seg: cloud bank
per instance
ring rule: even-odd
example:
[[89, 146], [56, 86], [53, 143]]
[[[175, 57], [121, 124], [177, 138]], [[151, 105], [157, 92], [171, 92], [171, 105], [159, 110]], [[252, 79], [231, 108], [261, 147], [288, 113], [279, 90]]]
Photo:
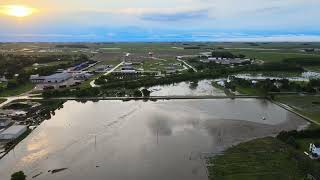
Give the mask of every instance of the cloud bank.
[[81, 0], [44, 0], [40, 1], [28, 0], [5, 0], [0, 2], [0, 6], [11, 4], [25, 4], [40, 10], [31, 17], [22, 20], [0, 15], [0, 41], [46, 41], [125, 41], [148, 41], [152, 40], [163, 41], [192, 41], [196, 40], [203, 41], [229, 40], [248, 41], [319, 41], [320, 23], [316, 22], [315, 17], [320, 17], [320, 0], [314, 0], [223, 0], [164, 0], [160, 1], [148, 0], [93, 0], [89, 1]]

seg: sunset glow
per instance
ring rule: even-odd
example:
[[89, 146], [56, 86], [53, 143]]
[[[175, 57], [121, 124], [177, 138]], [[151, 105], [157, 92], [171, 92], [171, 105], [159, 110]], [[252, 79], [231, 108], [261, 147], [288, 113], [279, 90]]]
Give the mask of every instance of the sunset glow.
[[20, 5], [8, 5], [1, 8], [3, 9], [2, 12], [7, 15], [17, 17], [26, 17], [32, 15], [34, 11], [34, 9], [26, 6]]

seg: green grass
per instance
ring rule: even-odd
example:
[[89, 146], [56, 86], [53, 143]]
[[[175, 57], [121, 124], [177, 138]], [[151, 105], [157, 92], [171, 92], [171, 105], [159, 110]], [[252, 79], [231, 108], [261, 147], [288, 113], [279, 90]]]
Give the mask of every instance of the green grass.
[[0, 88], [6, 88], [7, 86], [7, 82], [1, 82], [0, 84]]
[[0, 99], [0, 104], [6, 101], [8, 99]]
[[320, 66], [309, 66], [305, 67], [306, 70], [311, 71], [320, 72]]
[[[180, 63], [180, 62], [173, 58], [166, 58], [163, 60], [157, 60], [153, 59], [145, 60], [142, 67], [145, 71], [165, 71], [167, 66], [168, 67], [171, 64]], [[181, 69], [183, 69], [183, 66], [181, 66]]]
[[301, 152], [306, 151], [310, 148], [309, 147], [310, 143], [320, 143], [320, 137], [318, 138], [308, 138], [296, 139], [297, 144], [299, 145], [299, 149]]
[[82, 88], [87, 88], [91, 87], [90, 82], [98, 78], [104, 74], [105, 73], [100, 73], [96, 74], [87, 80], [82, 83], [79, 87]]
[[237, 145], [225, 151], [223, 155], [219, 155], [208, 159], [208, 165], [209, 179], [226, 180], [276, 180], [274, 179], [283, 180], [302, 180], [306, 175], [306, 170], [301, 169], [306, 161], [316, 167], [320, 165], [320, 163], [308, 159], [303, 153], [284, 143], [277, 139], [269, 137], [269, 138], [258, 139]]
[[34, 84], [30, 83], [25, 83], [27, 84], [20, 85], [17, 87], [13, 89], [6, 89], [0, 92], [0, 97], [3, 97], [14, 96], [22, 94], [31, 90], [34, 88]]
[[281, 72], [277, 71], [261, 71], [257, 72], [243, 72], [240, 74], [248, 74], [252, 76], [256, 76], [260, 75], [265, 76], [277, 77], [284, 78], [295, 77], [299, 77], [301, 76], [301, 72], [293, 72], [279, 71]]
[[260, 96], [264, 96], [265, 94], [260, 90], [256, 88], [250, 87], [243, 87], [237, 86], [236, 89], [236, 91], [240, 93], [241, 94], [245, 95]]
[[262, 51], [244, 50], [230, 50], [230, 52], [237, 54], [243, 54], [247, 56], [245, 57], [251, 58], [255, 58], [261, 60], [262, 60], [265, 62], [280, 62], [284, 59], [289, 58], [293, 58], [302, 57], [300, 58], [307, 57], [320, 57], [320, 55], [318, 54], [310, 54], [299, 52], [288, 52], [270, 51]]
[[120, 63], [122, 63], [118, 60], [104, 60], [94, 66], [88, 69], [89, 71], [93, 71], [97, 68], [96, 67], [103, 65], [111, 65], [115, 66], [119, 64]]
[[286, 104], [290, 106], [296, 110], [300, 113], [320, 123], [320, 103], [320, 96], [304, 95], [281, 95], [277, 96], [274, 99], [282, 103]]
[[41, 64], [38, 66], [30, 66], [23, 68], [27, 71], [29, 71], [34, 69], [35, 68], [47, 67], [60, 65], [61, 64], [67, 64], [73, 61], [54, 61], [52, 62]]

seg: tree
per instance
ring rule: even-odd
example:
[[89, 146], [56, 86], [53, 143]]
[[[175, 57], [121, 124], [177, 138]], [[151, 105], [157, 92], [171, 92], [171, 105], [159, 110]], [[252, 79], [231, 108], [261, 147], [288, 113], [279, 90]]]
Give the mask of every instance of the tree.
[[188, 73], [194, 73], [195, 72], [194, 69], [190, 68], [188, 69]]
[[143, 96], [145, 97], [149, 97], [151, 93], [152, 92], [147, 89], [143, 89], [142, 92]]
[[134, 90], [133, 95], [135, 97], [142, 97], [142, 92], [141, 91], [137, 89], [138, 90]]
[[26, 178], [26, 176], [23, 171], [18, 171], [20, 172], [15, 172], [15, 173], [11, 175], [11, 180], [25, 180]]
[[286, 141], [286, 143], [292, 146], [297, 149], [299, 148], [299, 144], [298, 144], [293, 136], [290, 136]]

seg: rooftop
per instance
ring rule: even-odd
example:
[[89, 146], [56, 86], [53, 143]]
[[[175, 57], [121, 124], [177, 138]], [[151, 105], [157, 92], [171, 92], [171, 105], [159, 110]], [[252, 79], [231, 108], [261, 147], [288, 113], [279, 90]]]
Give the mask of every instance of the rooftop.
[[15, 134], [19, 133], [19, 132], [27, 127], [28, 126], [20, 125], [14, 125], [10, 127], [2, 132], [1, 134]]
[[67, 75], [71, 75], [68, 73], [57, 73], [47, 76], [47, 78], [63, 78]]

